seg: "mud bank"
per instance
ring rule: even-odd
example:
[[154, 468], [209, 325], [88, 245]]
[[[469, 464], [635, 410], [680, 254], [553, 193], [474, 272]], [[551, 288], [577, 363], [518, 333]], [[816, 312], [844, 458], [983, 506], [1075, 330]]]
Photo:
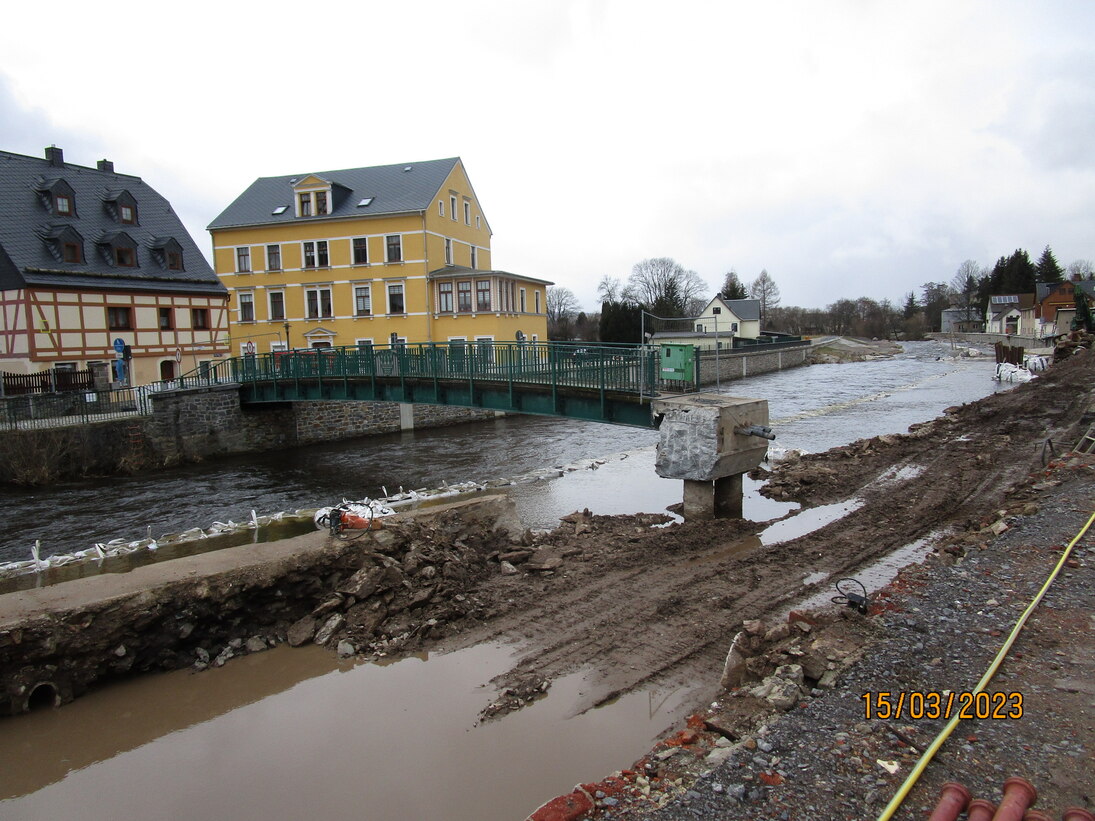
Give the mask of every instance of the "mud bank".
[[280, 643], [333, 645], [342, 654], [392, 652], [412, 641], [445, 636], [451, 622], [477, 618], [482, 612], [471, 591], [489, 571], [498, 572], [497, 557], [525, 541], [511, 503], [503, 496], [491, 496], [400, 514], [380, 529], [340, 540], [320, 531], [277, 542], [245, 546], [137, 568], [127, 574], [107, 574], [0, 596], [0, 715], [24, 712], [38, 704], [60, 705], [112, 679], [164, 670], [222, 665], [234, 656], [264, 650]]

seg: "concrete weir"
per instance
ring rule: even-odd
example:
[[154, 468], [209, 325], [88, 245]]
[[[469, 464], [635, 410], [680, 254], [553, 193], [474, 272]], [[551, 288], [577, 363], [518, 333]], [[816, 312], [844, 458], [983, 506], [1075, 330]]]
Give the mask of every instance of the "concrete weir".
[[719, 394], [698, 393], [656, 400], [653, 405], [654, 414], [662, 416], [655, 468], [660, 477], [684, 480], [684, 519], [742, 518], [742, 474], [760, 464], [767, 452], [767, 439], [772, 438], [768, 424], [768, 405], [766, 400], [730, 397]]

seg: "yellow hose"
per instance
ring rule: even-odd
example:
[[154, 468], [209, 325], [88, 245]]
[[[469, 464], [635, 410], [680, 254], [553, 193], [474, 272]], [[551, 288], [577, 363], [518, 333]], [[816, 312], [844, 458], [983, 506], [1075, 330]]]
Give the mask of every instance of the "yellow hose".
[[[1080, 540], [1095, 521], [1094, 512], [1084, 526], [1070, 542], [1050, 575], [1040, 590], [1021, 615], [1012, 631], [974, 690], [975, 694], [983, 691], [996, 672], [1014, 643], [1029, 617], [1040, 602], [1051, 584], [1056, 578], [1076, 543]], [[900, 806], [927, 766], [940, 748], [961, 720], [959, 711], [948, 723], [923, 754], [897, 793], [878, 817], [878, 821], [889, 821]]]

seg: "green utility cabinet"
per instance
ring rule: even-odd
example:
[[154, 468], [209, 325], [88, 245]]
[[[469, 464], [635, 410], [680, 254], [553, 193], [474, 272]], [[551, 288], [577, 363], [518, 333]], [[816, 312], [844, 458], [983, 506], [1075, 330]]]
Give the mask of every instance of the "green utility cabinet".
[[659, 376], [661, 380], [683, 381], [693, 383], [695, 382], [695, 346], [686, 344], [661, 344], [661, 362]]

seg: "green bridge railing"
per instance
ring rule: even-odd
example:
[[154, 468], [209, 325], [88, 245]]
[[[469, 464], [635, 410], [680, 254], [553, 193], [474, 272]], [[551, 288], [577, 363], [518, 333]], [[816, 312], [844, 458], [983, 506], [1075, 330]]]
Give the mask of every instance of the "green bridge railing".
[[259, 354], [222, 360], [172, 381], [179, 387], [231, 382], [240, 384], [244, 402], [272, 402], [343, 399], [430, 403], [572, 417], [622, 424], [651, 426], [649, 400], [657, 390], [658, 350], [635, 345], [591, 345], [580, 343], [536, 342], [425, 343], [318, 348]]

